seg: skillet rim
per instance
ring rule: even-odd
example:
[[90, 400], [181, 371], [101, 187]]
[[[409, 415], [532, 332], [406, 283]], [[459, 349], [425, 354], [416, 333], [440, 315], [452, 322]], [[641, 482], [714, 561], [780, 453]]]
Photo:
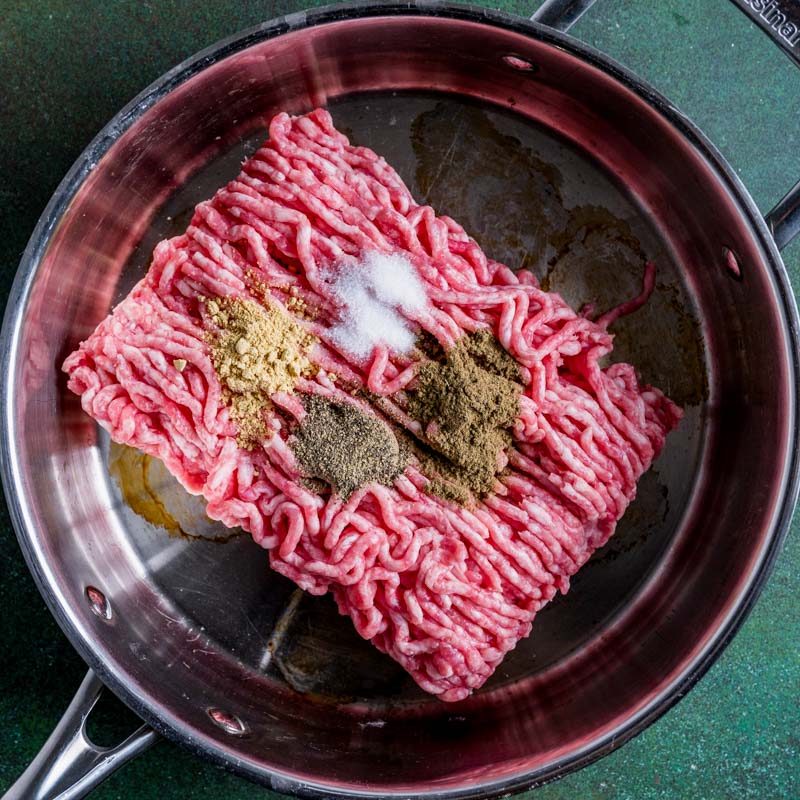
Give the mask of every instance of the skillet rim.
[[[119, 111], [84, 150], [58, 186], [40, 218], [25, 249], [8, 298], [0, 338], [0, 405], [3, 417], [0, 432], [0, 465], [8, 510], [25, 560], [49, 609], [73, 646], [110, 689], [158, 732], [231, 771], [279, 791], [310, 798], [374, 797], [485, 798], [521, 791], [560, 778], [608, 754], [649, 726], [685, 696], [716, 660], [741, 627], [771, 573], [790, 526], [800, 487], [800, 429], [798, 422], [796, 389], [800, 372], [800, 317], [784, 263], [761, 213], [731, 166], [697, 126], [654, 88], [619, 63], [573, 37], [524, 18], [500, 11], [433, 0], [414, 0], [407, 2], [363, 0], [288, 14], [235, 33], [189, 57], [157, 79]], [[141, 116], [174, 89], [208, 67], [248, 47], [298, 30], [355, 19], [404, 16], [436, 17], [488, 25], [531, 37], [566, 51], [614, 78], [654, 108], [706, 159], [736, 203], [754, 239], [765, 252], [767, 268], [774, 283], [788, 351], [790, 410], [787, 459], [782, 490], [762, 552], [733, 607], [704, 647], [685, 667], [682, 674], [665, 690], [620, 726], [573, 754], [547, 766], [502, 781], [410, 795], [407, 791], [355, 791], [298, 779], [284, 772], [252, 766], [228, 754], [213, 740], [190, 735], [177, 724], [166, 723], [156, 704], [140, 696], [97, 654], [89, 637], [83, 638], [49, 581], [46, 561], [41, 557], [27, 519], [27, 500], [16, 490], [19, 485], [16, 445], [13, 438], [15, 405], [14, 380], [20, 331], [38, 268], [57, 225], [94, 165]]]

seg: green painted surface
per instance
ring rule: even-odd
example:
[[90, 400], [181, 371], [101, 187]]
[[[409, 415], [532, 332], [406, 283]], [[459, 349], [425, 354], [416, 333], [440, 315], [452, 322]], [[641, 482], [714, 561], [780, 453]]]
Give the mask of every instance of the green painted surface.
[[[309, 5], [303, 0], [277, 3], [221, 0], [203, 4], [171, 0], [128, 2], [49, 0], [27, 3], [1, 0], [0, 13], [0, 296], [5, 298], [23, 248], [51, 193], [86, 143], [124, 103], [171, 66], [201, 48], [250, 24]], [[538, 800], [562, 798], [707, 798], [798, 798], [800, 745], [800, 626], [796, 598], [800, 585], [800, 531], [796, 522], [775, 572], [748, 621], [722, 657], [686, 699], [636, 739], [594, 765], [530, 794]], [[730, 160], [764, 212], [800, 175], [800, 72], [725, 0], [603, 0], [572, 31], [629, 66], [665, 93], [708, 133]], [[85, 668], [49, 615], [25, 567], [3, 507], [0, 514], [0, 789], [4, 790], [32, 758], [68, 704]], [[266, 797], [269, 793], [196, 759], [172, 744], [162, 743], [112, 777], [93, 797], [167, 800]], [[796, 290], [800, 290], [800, 242], [784, 253]], [[104, 717], [110, 733], [128, 723], [124, 711], [110, 707]], [[513, 0], [501, 7], [520, 13], [531, 11], [530, 5]]]

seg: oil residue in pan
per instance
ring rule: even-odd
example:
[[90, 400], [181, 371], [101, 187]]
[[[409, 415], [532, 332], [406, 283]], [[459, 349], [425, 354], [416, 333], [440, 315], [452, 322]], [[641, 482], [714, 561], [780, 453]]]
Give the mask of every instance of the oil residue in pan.
[[[708, 387], [700, 329], [696, 319], [683, 305], [678, 288], [668, 272], [661, 268], [658, 273], [657, 286], [643, 313], [635, 313], [621, 318], [613, 325], [614, 341], [613, 360], [630, 361], [645, 381], [661, 388], [680, 406], [697, 406], [707, 399]], [[560, 292], [570, 304], [579, 307], [585, 302], [593, 303], [600, 312], [618, 304], [620, 285], [630, 286], [631, 297], [638, 293], [638, 287], [631, 285], [630, 276], [641, 276], [647, 256], [627, 221], [617, 218], [606, 209], [595, 206], [579, 206], [572, 210], [567, 227], [551, 239], [558, 251], [548, 261], [542, 284], [543, 288]], [[664, 342], [674, 343], [665, 349]]]
[[378, 696], [388, 699], [419, 692], [409, 675], [397, 664], [363, 640], [349, 622], [341, 616], [332, 597], [314, 597], [297, 589], [290, 599], [270, 638], [267, 672], [280, 675], [291, 688], [299, 693], [312, 696], [317, 702], [346, 703], [365, 696]]
[[189, 494], [171, 474], [160, 460], [128, 446], [111, 442], [109, 448], [109, 472], [116, 482], [123, 500], [130, 509], [149, 524], [162, 529], [170, 536], [191, 540], [200, 540], [222, 543], [244, 533], [240, 529], [232, 530], [210, 519], [204, 512], [205, 502], [200, 498]]
[[541, 279], [540, 267], [547, 255], [552, 235], [566, 227], [570, 216], [561, 199], [562, 176], [557, 167], [544, 161], [514, 137], [500, 132], [486, 113], [479, 108], [460, 105], [456, 108], [446, 101], [440, 101], [433, 110], [421, 113], [412, 123], [411, 140], [417, 161], [416, 180], [420, 193], [418, 199], [459, 222], [475, 238], [490, 257], [505, 263], [513, 269], [531, 269]]

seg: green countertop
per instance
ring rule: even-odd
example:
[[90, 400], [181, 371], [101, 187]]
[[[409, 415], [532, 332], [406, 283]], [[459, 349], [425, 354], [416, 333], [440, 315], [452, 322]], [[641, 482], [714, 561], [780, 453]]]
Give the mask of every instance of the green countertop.
[[[309, 5], [309, 0], [266, 2], [218, 0], [203, 4], [172, 0], [130, 1], [0, 0], [0, 296], [6, 297], [24, 246], [50, 195], [85, 145], [120, 107], [163, 72], [196, 51], [244, 27]], [[800, 586], [800, 524], [797, 518], [773, 576], [739, 635], [690, 695], [636, 739], [590, 767], [531, 793], [537, 800], [561, 798], [634, 798], [648, 800], [682, 798], [800, 798], [800, 617], [796, 600]], [[601, 0], [571, 32], [609, 54], [653, 83], [698, 123], [729, 159], [764, 212], [800, 177], [800, 72], [726, 0]], [[27, 571], [3, 505], [0, 520], [0, 792], [7, 788], [34, 756], [68, 704], [86, 669], [50, 616]], [[195, 758], [173, 744], [164, 741], [119, 771], [91, 796], [98, 798], [182, 799], [278, 797]], [[796, 291], [800, 289], [800, 241], [784, 253]], [[104, 714], [106, 728], [112, 731], [130, 723], [123, 708], [109, 705]], [[527, 15], [538, 4], [507, 0], [498, 7]]]

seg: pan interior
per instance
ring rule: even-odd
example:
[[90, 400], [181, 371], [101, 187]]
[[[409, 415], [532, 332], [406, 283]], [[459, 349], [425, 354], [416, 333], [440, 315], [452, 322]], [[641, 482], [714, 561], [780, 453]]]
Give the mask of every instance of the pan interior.
[[[707, 390], [703, 346], [695, 306], [668, 245], [628, 192], [598, 163], [551, 130], [508, 109], [451, 94], [389, 91], [348, 96], [328, 105], [337, 126], [357, 144], [372, 148], [396, 168], [416, 198], [461, 222], [491, 257], [515, 268], [530, 268], [546, 288], [560, 293], [576, 308], [591, 302], [602, 311], [638, 294], [646, 258], [658, 264], [658, 286], [648, 306], [616, 324], [614, 360], [631, 361], [645, 381], [661, 388], [686, 409], [686, 417], [654, 467], [640, 481], [637, 495], [612, 539], [574, 578], [569, 596], [559, 596], [537, 616], [532, 635], [517, 646], [486, 686], [487, 690], [542, 674], [603, 633], [657, 566], [676, 529], [695, 481], [702, 441], [702, 406]], [[160, 465], [114, 448], [104, 459], [129, 466], [115, 469], [109, 489], [130, 541], [147, 572], [187, 625], [202, 628], [221, 650], [313, 702], [365, 704], [388, 713], [397, 704], [425, 703], [425, 696], [400, 667], [360, 638], [330, 598], [306, 595], [268, 568], [268, 555], [245, 536], [230, 537], [223, 525], [206, 520], [201, 508]], [[195, 205], [236, 175], [240, 163], [268, 136], [261, 128], [214, 157], [173, 194], [154, 217], [121, 273], [115, 299], [121, 299], [142, 275], [157, 241], [184, 231]], [[141, 470], [147, 473], [147, 490], [179, 525], [180, 531], [136, 501]]]

